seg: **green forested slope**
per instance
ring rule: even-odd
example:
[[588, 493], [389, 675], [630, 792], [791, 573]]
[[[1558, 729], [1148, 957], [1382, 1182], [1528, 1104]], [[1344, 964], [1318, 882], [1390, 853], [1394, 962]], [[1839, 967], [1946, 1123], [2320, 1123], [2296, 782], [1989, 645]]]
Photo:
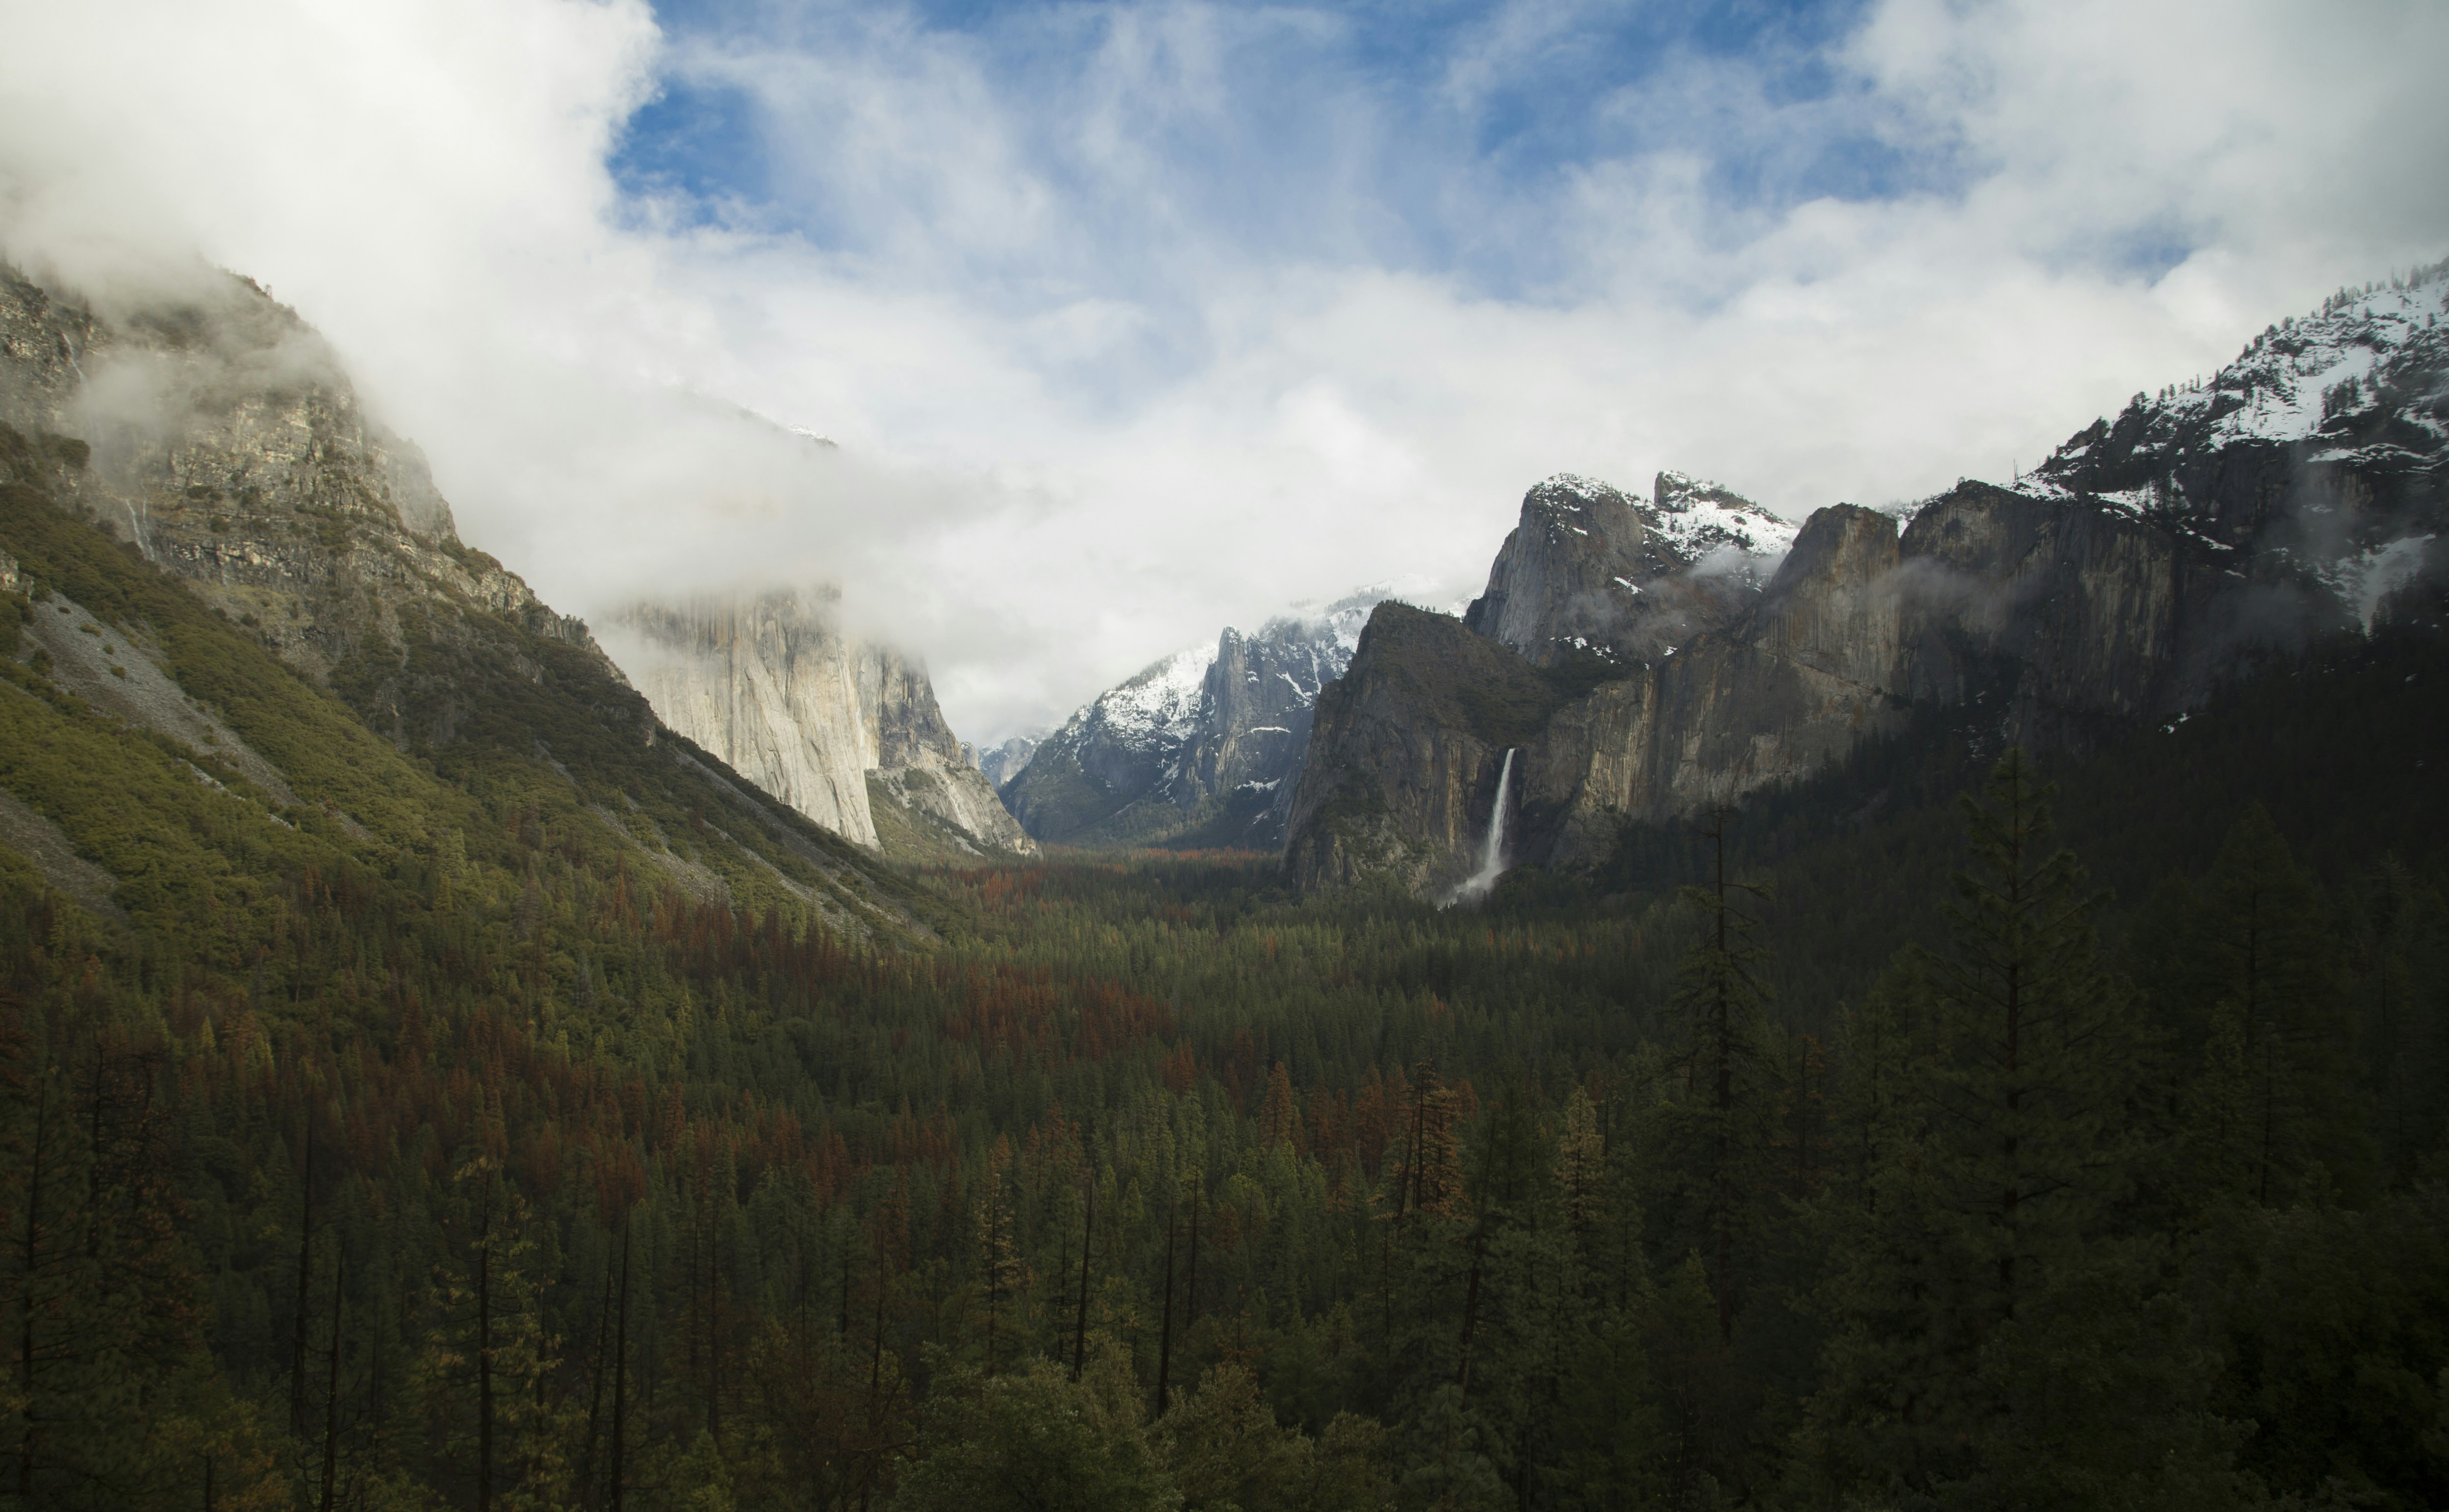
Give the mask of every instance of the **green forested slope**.
[[2055, 815], [2091, 876], [2053, 858], [2028, 772], [1969, 816], [1957, 802], [2002, 755], [1941, 721], [1730, 818], [1726, 895], [1688, 829], [1632, 833], [1608, 873], [1509, 878], [1486, 910], [1291, 898], [1267, 864], [1200, 854], [896, 874], [742, 794], [545, 636], [495, 665], [449, 641], [404, 695], [457, 700], [456, 737], [402, 751], [162, 575], [21, 484], [0, 490], [0, 538], [24, 580], [0, 622], [86, 605], [282, 773], [299, 802], [280, 806], [216, 755], [128, 726], [56, 686], [24, 633], [0, 667], [0, 782], [116, 878], [125, 925], [91, 914], [0, 855], [0, 1495], [26, 1506], [1282, 1507], [2437, 1505], [2449, 1500], [2449, 1234], [2443, 815], [2429, 769], [2449, 658], [2424, 613], [2060, 771]]

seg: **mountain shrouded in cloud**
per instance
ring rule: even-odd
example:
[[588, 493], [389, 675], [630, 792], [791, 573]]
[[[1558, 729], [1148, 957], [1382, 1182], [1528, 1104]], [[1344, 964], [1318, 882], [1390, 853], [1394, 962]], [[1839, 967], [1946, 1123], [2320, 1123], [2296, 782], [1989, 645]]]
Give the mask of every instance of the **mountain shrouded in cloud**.
[[[367, 3], [308, 22], [283, 4], [193, 8], [112, 0], [19, 15], [0, 65], [0, 242], [22, 267], [107, 300], [195, 255], [261, 278], [334, 342], [384, 423], [421, 441], [471, 542], [523, 565], [548, 601], [583, 612], [696, 589], [837, 581], [846, 619], [926, 657], [953, 729], [975, 741], [1048, 724], [1167, 647], [1392, 573], [1465, 585], [1485, 567], [1483, 535], [1529, 476], [1646, 477], [1666, 463], [1726, 478], [1790, 520], [1841, 497], [1884, 502], [2032, 463], [2083, 416], [2116, 408], [2135, 373], [2208, 372], [2273, 309], [2300, 308], [2343, 279], [2439, 256], [2449, 106], [2433, 79], [2449, 20], [2427, 4], [2241, 8], [2213, 27], [2183, 5], [1952, 7], [1904, 0], [1732, 18], [1672, 10], [1506, 5], [1410, 13], [1195, 6], [701, 7], [543, 0]], [[759, 435], [742, 411], [839, 442], [830, 458]]]

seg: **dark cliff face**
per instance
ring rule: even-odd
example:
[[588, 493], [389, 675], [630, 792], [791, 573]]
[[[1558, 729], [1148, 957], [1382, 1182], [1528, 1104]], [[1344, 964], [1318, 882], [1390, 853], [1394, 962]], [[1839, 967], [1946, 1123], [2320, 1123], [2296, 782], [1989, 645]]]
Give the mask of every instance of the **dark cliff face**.
[[1454, 619], [1389, 602], [1376, 607], [1347, 671], [1320, 697], [1308, 756], [1288, 812], [1287, 870], [1303, 888], [1346, 886], [1379, 876], [1420, 896], [1450, 890], [1471, 869], [1466, 859], [1487, 831], [1505, 751], [1534, 742], [1574, 689], [1568, 676], [1536, 666], [1510, 648], [1475, 634]]
[[[2393, 589], [2438, 563], [2449, 522], [2449, 334], [2440, 325], [2447, 264], [2392, 287], [2345, 293], [2317, 316], [2274, 328], [2207, 384], [2174, 386], [2081, 431], [2017, 489], [1967, 481], [1917, 508], [1900, 535], [1891, 517], [1842, 504], [1813, 513], [1765, 586], [1686, 608], [1671, 644], [1653, 631], [1678, 621], [1630, 605], [1665, 600], [1631, 564], [1695, 560], [1693, 523], [1714, 503], [1705, 488], [1667, 473], [1647, 510], [1603, 486], [1555, 479], [1533, 489], [1465, 624], [1441, 631], [1411, 625], [1326, 697], [1294, 813], [1287, 865], [1304, 886], [1333, 886], [1382, 874], [1425, 896], [1464, 867], [1473, 819], [1458, 772], [1480, 777], [1502, 744], [1521, 745], [1521, 860], [1568, 865], [1602, 857], [1624, 818], [1662, 818], [1803, 775], [1922, 704], [1964, 709], [1986, 741], [2078, 750], [2115, 729], [2179, 716], [2241, 670], [2324, 634], [2368, 626]], [[1502, 645], [1556, 671], [1596, 645], [1601, 665], [1531, 730], [1494, 743], [1474, 731], [1467, 690], [1520, 688], [1522, 675], [1462, 644], [1456, 632]], [[1625, 587], [1623, 614], [1601, 623], [1590, 584]], [[1691, 515], [1674, 530], [1669, 493]]]

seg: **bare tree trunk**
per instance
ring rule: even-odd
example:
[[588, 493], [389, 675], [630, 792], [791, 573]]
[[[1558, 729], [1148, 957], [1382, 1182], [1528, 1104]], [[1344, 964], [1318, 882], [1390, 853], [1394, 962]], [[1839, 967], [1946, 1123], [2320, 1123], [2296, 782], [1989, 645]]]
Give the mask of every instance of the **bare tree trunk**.
[[345, 1253], [336, 1254], [327, 1377], [326, 1410], [323, 1436], [323, 1458], [318, 1512], [333, 1512], [337, 1483], [337, 1412], [340, 1390], [340, 1366]]
[[1186, 1338], [1196, 1320], [1199, 1246], [1202, 1211], [1204, 1207], [1204, 1184], [1194, 1200], [1186, 1281], [1186, 1294], [1184, 1330]]
[[613, 1266], [607, 1254], [601, 1300], [599, 1304], [599, 1322], [590, 1368], [590, 1398], [586, 1435], [580, 1460], [576, 1501], [581, 1509], [589, 1506], [592, 1501], [595, 1447], [598, 1436], [605, 1373], [605, 1351], [610, 1330], [613, 1275]]
[[1169, 1368], [1173, 1314], [1173, 1296], [1175, 1216], [1169, 1204], [1163, 1294], [1163, 1318], [1161, 1326], [1159, 1365], [1156, 1392], [1156, 1416], [1161, 1419], [1168, 1409]]
[[25, 1422], [17, 1469], [17, 1494], [22, 1502], [30, 1498], [36, 1426], [33, 1387], [36, 1331], [36, 1274], [39, 1263], [39, 1239], [47, 1146], [49, 1078], [48, 1072], [39, 1075], [37, 1117], [29, 1179], [27, 1228], [22, 1254], [21, 1311], [18, 1382]]
[[625, 1491], [625, 1437], [627, 1410], [627, 1324], [629, 1279], [630, 1240], [628, 1219], [625, 1214], [623, 1232], [623, 1250], [615, 1346], [614, 1398], [611, 1428], [610, 1503], [613, 1512], [623, 1512]]
[[708, 1240], [708, 1274], [707, 1294], [709, 1321], [707, 1376], [707, 1410], [708, 1431], [719, 1445], [722, 1438], [722, 1372], [723, 1350], [723, 1329], [720, 1232], [710, 1231]]
[[1457, 1381], [1458, 1389], [1467, 1397], [1470, 1382], [1473, 1342], [1486, 1245], [1484, 1221], [1475, 1238], [1472, 1265], [1468, 1279], [1464, 1314], [1461, 1327]]
[[849, 1313], [852, 1274], [851, 1237], [846, 1232], [842, 1243], [841, 1273], [837, 1323], [837, 1343], [846, 1343]]
[[1093, 1233], [1094, 1206], [1095, 1194], [1092, 1176], [1085, 1201], [1083, 1244], [1071, 1378], [1076, 1383], [1081, 1377], [1085, 1357], [1085, 1328], [1089, 1295], [1091, 1236]]
[[306, 1430], [306, 1371], [309, 1287], [311, 1275], [311, 1239], [313, 1224], [313, 1176], [315, 1125], [311, 1109], [307, 1116], [303, 1160], [300, 1166], [301, 1211], [291, 1378], [291, 1423], [293, 1434], [302, 1438]]
[[494, 1420], [492, 1391], [492, 1357], [490, 1334], [490, 1217], [491, 1172], [485, 1173], [487, 1185], [482, 1201], [477, 1260], [477, 1360], [479, 1389], [479, 1453], [477, 1493], [479, 1512], [491, 1512], [492, 1494], [492, 1447]]

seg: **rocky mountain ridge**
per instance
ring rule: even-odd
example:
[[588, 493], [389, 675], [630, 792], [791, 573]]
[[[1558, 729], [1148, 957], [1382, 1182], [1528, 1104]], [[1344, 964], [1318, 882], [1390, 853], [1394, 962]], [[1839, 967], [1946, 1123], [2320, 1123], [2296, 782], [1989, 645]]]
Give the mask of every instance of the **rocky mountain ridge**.
[[245, 279], [221, 275], [111, 319], [0, 264], [0, 418], [47, 442], [46, 485], [101, 527], [128, 540], [145, 559], [175, 573], [309, 679], [347, 690], [367, 716], [397, 740], [449, 739], [467, 713], [441, 686], [413, 686], [401, 654], [413, 637], [462, 642], [496, 617], [580, 648], [617, 679], [579, 620], [555, 613], [495, 559], [463, 545], [420, 451], [366, 413], [336, 355], [305, 323]]
[[1758, 597], [1764, 581], [1793, 544], [1795, 527], [1722, 487], [1672, 472], [1660, 472], [1648, 504], [1639, 503], [1609, 484], [1562, 473], [1534, 486], [1524, 497], [1519, 522], [1498, 551], [1485, 591], [1464, 613], [1465, 625], [1544, 666], [1585, 656], [1622, 665], [1655, 663], [1695, 634], [1727, 626]]
[[1025, 769], [1049, 732], [1039, 731], [1010, 737], [994, 747], [982, 749], [964, 741], [963, 751], [966, 757], [987, 779], [991, 786], [999, 788]]
[[[889, 899], [902, 890], [858, 852], [750, 790], [719, 761], [664, 727], [578, 620], [556, 613], [499, 562], [462, 544], [418, 452], [368, 413], [337, 358], [310, 327], [246, 279], [201, 271], [178, 285], [103, 308], [0, 264], [0, 488], [9, 493], [12, 556], [39, 538], [55, 575], [83, 532], [117, 537], [136, 574], [167, 573], [225, 632], [268, 654], [421, 771], [497, 795], [535, 789], [526, 813], [570, 808], [569, 824], [633, 856], [635, 871], [706, 901], [795, 900], [854, 934], [924, 928]], [[267, 821], [295, 825], [300, 809], [322, 812], [350, 844], [395, 856], [398, 846], [438, 846], [356, 813], [301, 777], [289, 757], [245, 732], [247, 710], [213, 708], [205, 693], [224, 660], [195, 664], [196, 633], [176, 636], [164, 623], [197, 611], [77, 602], [60, 580], [37, 579], [59, 616], [37, 619], [20, 660], [105, 716], [173, 743], [205, 777], [255, 794]], [[15, 797], [39, 810], [48, 796], [31, 787]]]
[[1470, 868], [1474, 839], [1486, 833], [1505, 751], [1516, 750], [1514, 861], [1574, 866], [1602, 858], [1625, 820], [1668, 817], [1803, 775], [1923, 704], [1975, 711], [1993, 742], [2079, 750], [2109, 729], [2175, 719], [2239, 670], [2328, 634], [2370, 626], [2392, 588], [2437, 565], [2449, 501], [2449, 336], [2439, 326], [2449, 263], [2335, 297], [2318, 315], [2274, 326], [2208, 382], [2171, 387], [2080, 431], [2015, 489], [1966, 481], [1898, 517], [1844, 504], [1815, 511], [1759, 585], [1668, 576], [1674, 599], [1636, 575], [1665, 545], [1629, 498], [1582, 479], [1553, 479], [1535, 488], [1464, 623], [1380, 610], [1345, 674], [1320, 700], [1309, 760], [1289, 814], [1286, 866], [1299, 884], [1315, 889], [1386, 877], [1420, 896], [1441, 895]]
[[1039, 839], [1073, 844], [1162, 843], [1271, 849], [1279, 847], [1320, 692], [1344, 671], [1370, 610], [1385, 594], [1374, 587], [1335, 602], [1314, 615], [1278, 617], [1248, 635], [1227, 626], [1213, 646], [1188, 647], [1156, 662], [1089, 703], [1037, 745], [999, 790], [1003, 803]]

